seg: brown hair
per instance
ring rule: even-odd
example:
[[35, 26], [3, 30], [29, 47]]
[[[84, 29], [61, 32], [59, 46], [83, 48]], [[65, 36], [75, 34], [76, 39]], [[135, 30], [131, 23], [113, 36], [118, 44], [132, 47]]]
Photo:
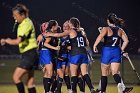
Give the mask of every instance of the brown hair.
[[18, 11], [20, 15], [26, 15], [24, 16], [28, 17], [29, 10], [28, 9], [25, 5], [21, 4], [17, 4], [12, 10], [13, 11]]
[[76, 28], [79, 28], [80, 26], [80, 20], [79, 22], [78, 18], [72, 17], [73, 18], [70, 18], [69, 22], [70, 20], [71, 24]]
[[116, 14], [112, 13], [111, 12], [108, 16], [108, 19], [110, 23], [120, 26], [124, 26], [125, 25], [125, 21], [121, 18], [118, 18]]

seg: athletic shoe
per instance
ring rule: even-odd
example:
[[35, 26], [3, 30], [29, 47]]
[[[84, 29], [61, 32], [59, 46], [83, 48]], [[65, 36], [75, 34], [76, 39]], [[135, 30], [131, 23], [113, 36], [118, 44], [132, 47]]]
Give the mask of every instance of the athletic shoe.
[[124, 91], [122, 92], [125, 93], [130, 93], [131, 90], [132, 92], [133, 88], [134, 87], [126, 87]]
[[84, 93], [86, 92], [81, 92], [80, 90], [80, 93]]
[[102, 92], [102, 91], [97, 89], [95, 93], [104, 93], [106, 92]]
[[72, 90], [70, 89], [68, 89], [68, 93], [72, 93]]
[[117, 87], [118, 89], [118, 93], [123, 93], [123, 88], [121, 83], [118, 83]]
[[96, 89], [96, 93], [99, 93], [101, 90], [100, 89]]
[[97, 92], [93, 89], [91, 89], [91, 93], [99, 93]]
[[76, 91], [72, 91], [71, 93], [78, 93]]

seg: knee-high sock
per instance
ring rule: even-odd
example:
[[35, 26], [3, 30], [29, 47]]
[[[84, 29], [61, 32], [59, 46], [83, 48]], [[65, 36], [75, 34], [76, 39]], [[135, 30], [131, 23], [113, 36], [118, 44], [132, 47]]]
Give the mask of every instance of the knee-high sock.
[[63, 78], [58, 77], [57, 82], [57, 92], [60, 93], [61, 93], [61, 89], [63, 81]]
[[51, 92], [54, 92], [56, 90], [57, 84], [56, 76], [52, 76], [52, 83]]
[[106, 91], [107, 83], [108, 81], [107, 76], [101, 76], [101, 91], [104, 92]]
[[77, 84], [77, 76], [72, 76], [71, 79], [71, 85], [72, 91], [76, 93], [78, 91], [76, 90]]
[[17, 83], [16, 86], [19, 93], [25, 93], [24, 85], [23, 82], [19, 82], [21, 83]]
[[85, 81], [88, 86], [90, 90], [93, 90], [94, 88], [92, 84], [91, 80], [88, 74], [87, 74], [83, 76], [83, 80]]
[[119, 83], [121, 83], [121, 78], [119, 74], [115, 74], [113, 75], [115, 82], [116, 80], [117, 85]]
[[44, 84], [45, 93], [50, 91], [51, 82], [51, 78], [43, 78], [43, 86]]
[[36, 91], [35, 87], [31, 87], [33, 88], [28, 88], [28, 92], [31, 93], [36, 93]]
[[71, 89], [70, 78], [69, 76], [64, 76], [65, 84], [66, 82], [67, 89]]
[[78, 77], [78, 85], [80, 89], [81, 92], [85, 92], [85, 81], [80, 77]]

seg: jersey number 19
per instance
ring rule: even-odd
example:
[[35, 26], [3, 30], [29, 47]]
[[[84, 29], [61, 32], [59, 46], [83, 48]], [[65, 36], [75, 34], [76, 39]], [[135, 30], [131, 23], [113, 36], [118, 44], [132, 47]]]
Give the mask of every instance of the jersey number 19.
[[83, 37], [77, 37], [78, 47], [83, 47], [84, 45], [84, 41]]

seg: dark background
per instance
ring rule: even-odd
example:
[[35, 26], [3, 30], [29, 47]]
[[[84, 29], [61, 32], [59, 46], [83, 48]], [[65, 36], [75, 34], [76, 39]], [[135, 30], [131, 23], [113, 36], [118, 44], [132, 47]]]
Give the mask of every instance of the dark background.
[[[37, 36], [40, 32], [39, 27], [42, 22], [48, 21], [52, 19], [57, 20], [60, 26], [62, 26], [64, 22], [70, 18], [71, 17], [76, 17], [80, 20], [81, 24], [81, 25], [85, 30], [87, 34], [91, 47], [95, 41], [96, 38], [99, 33], [97, 29], [100, 26], [105, 26], [106, 16], [107, 18], [108, 13], [112, 12], [116, 14], [117, 14], [117, 16], [124, 19], [126, 23], [126, 27], [123, 28], [127, 34], [129, 38], [130, 42], [126, 50], [130, 53], [135, 54], [137, 53], [137, 50], [140, 45], [139, 40], [140, 42], [140, 12], [139, 14], [140, 6], [138, 0], [0, 0], [0, 38], [4, 38], [8, 37], [12, 38], [16, 38], [16, 31], [12, 32], [14, 21], [12, 17], [12, 13], [11, 9], [18, 3], [21, 3], [26, 5], [29, 9], [29, 16], [33, 21], [36, 28], [36, 30]], [[14, 46], [9, 46], [7, 45], [3, 47], [0, 46], [0, 54], [17, 54], [18, 52], [18, 48]]]

